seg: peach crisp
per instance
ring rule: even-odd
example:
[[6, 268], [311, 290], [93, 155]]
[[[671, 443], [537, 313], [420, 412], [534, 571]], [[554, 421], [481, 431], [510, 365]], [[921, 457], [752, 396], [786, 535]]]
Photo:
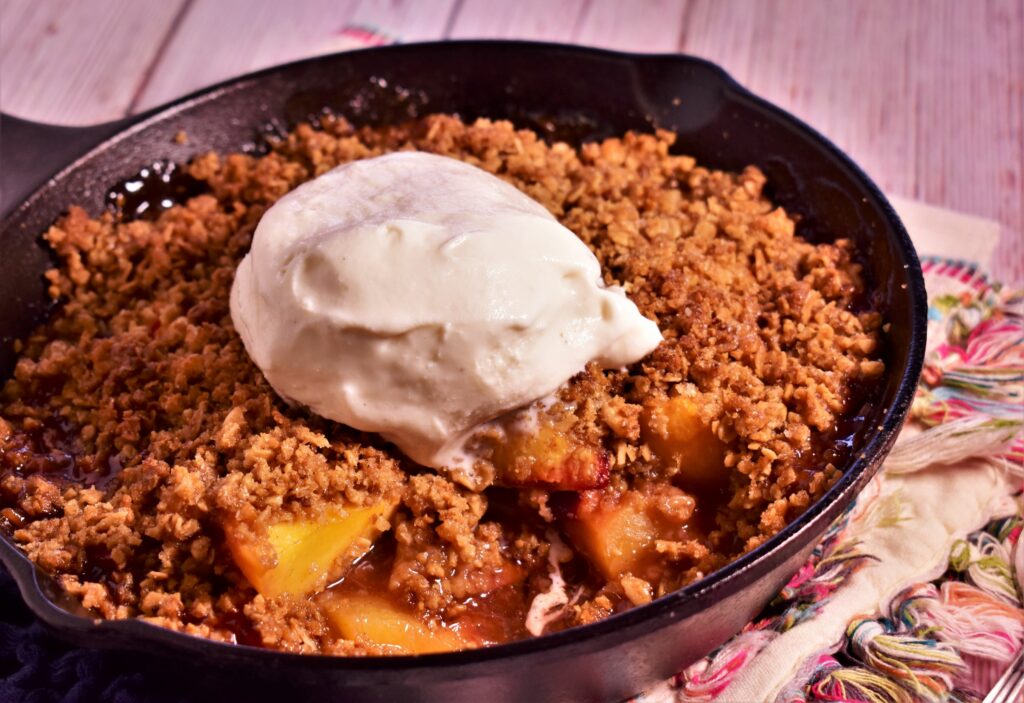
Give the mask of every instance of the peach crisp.
[[[46, 275], [56, 307], [50, 320], [18, 343], [19, 361], [0, 391], [0, 525], [34, 562], [99, 619], [134, 618], [201, 637], [286, 651], [343, 655], [427, 653], [485, 646], [582, 625], [643, 604], [703, 577], [770, 538], [826, 492], [839, 476], [847, 445], [842, 428], [872, 402], [881, 376], [882, 317], [872, 308], [855, 250], [841, 231], [827, 244], [802, 239], [796, 218], [770, 202], [763, 173], [753, 166], [734, 174], [709, 169], [676, 152], [673, 133], [629, 134], [576, 146], [546, 141], [509, 123], [434, 115], [398, 126], [357, 128], [336, 116], [298, 127], [262, 155], [206, 153], [186, 166], [204, 191], [143, 222], [73, 207], [44, 234], [59, 264]], [[652, 352], [628, 366], [585, 366], [549, 398], [489, 423], [470, 440], [481, 478], [471, 485], [446, 470], [418, 465], [379, 435], [332, 422], [279, 398], [247, 354], [229, 312], [230, 287], [263, 213], [294, 188], [341, 164], [402, 150], [430, 152], [470, 163], [528, 195], [581, 241], [598, 260], [604, 286], [617, 286], [664, 337]], [[555, 583], [565, 587], [561, 605], [530, 618], [536, 599]], [[395, 278], [379, 282], [379, 296], [393, 295], [409, 282]]]

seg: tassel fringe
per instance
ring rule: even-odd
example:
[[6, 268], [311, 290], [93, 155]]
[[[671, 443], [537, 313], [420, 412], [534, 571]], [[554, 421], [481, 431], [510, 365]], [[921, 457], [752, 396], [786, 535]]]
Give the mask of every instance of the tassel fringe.
[[952, 646], [931, 638], [921, 638], [910, 634], [897, 632], [889, 620], [862, 619], [851, 622], [847, 629], [848, 644], [847, 649], [850, 655], [872, 670], [883, 674], [924, 701], [942, 703], [954, 686], [954, 678], [966, 668], [960, 656]]
[[979, 532], [971, 534], [968, 539], [955, 542], [952, 548], [950, 558], [950, 567], [957, 572], [964, 573], [968, 581], [985, 591], [999, 597], [1016, 606], [1020, 606], [1021, 602], [1016, 581], [1013, 572], [1010, 548], [988, 532]]

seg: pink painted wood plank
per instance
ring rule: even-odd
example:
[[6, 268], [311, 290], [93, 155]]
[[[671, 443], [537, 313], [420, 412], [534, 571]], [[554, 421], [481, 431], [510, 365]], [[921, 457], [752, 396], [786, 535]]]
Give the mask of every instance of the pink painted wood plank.
[[1024, 282], [1024, 56], [1024, 4], [1016, 0], [989, 0], [985, 2], [936, 2], [930, 1], [837, 3], [788, 0], [743, 4], [692, 0], [679, 49], [719, 62], [748, 88], [807, 120], [843, 148], [889, 192], [997, 220], [1004, 228], [996, 274], [1008, 281]]
[[139, 107], [153, 106], [212, 83], [246, 72], [297, 59], [352, 47], [352, 42], [341, 33], [344, 28], [353, 24], [370, 25], [393, 37], [419, 39], [442, 36], [456, 0], [392, 0], [388, 2], [374, 2], [370, 0], [294, 0], [290, 2], [252, 2], [248, 0], [194, 0], [179, 29], [169, 44], [163, 59], [143, 91]]
[[354, 24], [363, 24], [378, 30], [395, 39], [406, 42], [437, 40], [442, 38], [454, 11], [457, 7], [457, 0], [362, 0], [357, 7], [350, 21]]
[[591, 0], [586, 6], [574, 33], [571, 37], [573, 42], [624, 51], [652, 53], [674, 53], [677, 49], [687, 4], [686, 0], [638, 0], [628, 3], [617, 0]]
[[309, 0], [301, 2], [251, 2], [247, 0], [194, 0], [156, 69], [142, 92], [138, 107], [143, 108], [162, 103], [203, 86], [249, 71], [311, 55], [317, 46], [327, 42], [346, 24], [356, 5], [356, 0]]
[[565, 41], [572, 36], [582, 18], [586, 5], [585, 0], [520, 0], [505, 2], [493, 2], [489, 0], [464, 0], [451, 26], [448, 38], [516, 38], [553, 41]]
[[169, 0], [158, 4], [118, 0], [5, 0], [0, 6], [0, 107], [31, 118], [69, 123], [88, 123], [119, 116], [130, 106], [138, 110], [240, 72], [352, 45], [338, 32], [348, 24], [367, 24], [403, 41], [450, 37], [511, 37], [576, 42], [633, 51], [687, 51], [717, 61], [749, 88], [807, 120], [838, 143], [889, 192], [998, 220], [1004, 227], [997, 274], [1024, 284], [1024, 4], [1019, 0], [904, 0], [900, 2], [823, 2], [819, 0], [636, 0], [525, 0], [499, 3], [486, 0], [293, 0], [287, 3], [249, 0]]
[[25, 118], [67, 124], [90, 124], [114, 119], [124, 115], [185, 0], [166, 0], [156, 3], [145, 3], [129, 0], [4, 0], [0, 5], [0, 109]]

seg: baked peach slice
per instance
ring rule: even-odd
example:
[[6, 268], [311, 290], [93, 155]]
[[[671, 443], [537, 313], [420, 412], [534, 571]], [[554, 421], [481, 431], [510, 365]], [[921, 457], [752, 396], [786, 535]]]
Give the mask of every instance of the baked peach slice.
[[378, 646], [401, 654], [424, 654], [459, 650], [479, 646], [478, 642], [467, 634], [444, 626], [437, 621], [424, 619], [421, 615], [392, 601], [385, 596], [362, 593], [350, 594], [328, 591], [318, 597], [318, 602], [331, 623], [341, 636], [348, 640]]
[[719, 483], [723, 480], [725, 472], [724, 465], [726, 446], [700, 417], [698, 405], [694, 399], [682, 396], [676, 396], [645, 406], [641, 416], [641, 437], [660, 460], [667, 466], [677, 470], [681, 479], [705, 486]]
[[265, 525], [251, 525], [229, 520], [224, 526], [228, 546], [238, 567], [261, 595], [271, 598], [284, 594], [303, 597], [319, 591], [342, 576], [355, 561], [366, 554], [398, 506], [398, 500], [381, 502], [366, 506], [336, 506], [326, 509], [318, 520], [283, 521]]
[[497, 474], [497, 483], [507, 486], [541, 488], [552, 490], [582, 490], [602, 487], [608, 483], [610, 467], [608, 454], [602, 447], [584, 443], [571, 432], [576, 418], [570, 414], [553, 421], [544, 420], [532, 431], [525, 431], [512, 427], [507, 433], [505, 440], [495, 447], [492, 458]]
[[[645, 578], [658, 565], [657, 540], [675, 540], [689, 536], [687, 522], [694, 512], [695, 502], [687, 493], [671, 485], [657, 484], [623, 492], [591, 490], [581, 493], [577, 504], [564, 521], [565, 530], [572, 543], [603, 576], [613, 581], [628, 574]], [[676, 514], [673, 520], [668, 517], [666, 511]]]
[[602, 495], [597, 491], [589, 491], [582, 495], [574, 516], [567, 521], [566, 530], [573, 544], [586, 556], [588, 561], [607, 579], [615, 580], [628, 572], [638, 576], [644, 569], [645, 563], [654, 552], [654, 545], [659, 536], [658, 528], [647, 512], [641, 499], [633, 493], [627, 493], [618, 499]]

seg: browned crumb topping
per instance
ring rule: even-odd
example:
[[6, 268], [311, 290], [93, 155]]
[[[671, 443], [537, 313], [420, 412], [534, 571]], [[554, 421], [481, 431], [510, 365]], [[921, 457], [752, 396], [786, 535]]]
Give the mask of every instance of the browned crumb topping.
[[[0, 394], [0, 521], [29, 555], [99, 617], [137, 617], [192, 634], [295, 651], [353, 654], [390, 650], [340, 636], [315, 599], [258, 595], [225, 546], [224, 525], [242, 525], [242, 539], [276, 521], [320, 520], [332, 505], [365, 506], [400, 500], [398, 512], [375, 518], [375, 531], [387, 534], [349, 580], [383, 591], [428, 619], [480, 618], [486, 603], [506, 621], [483, 623], [479, 643], [525, 636], [522, 620], [533, 596], [549, 588], [548, 552], [553, 529], [577, 552], [562, 568], [573, 598], [553, 627], [590, 622], [688, 583], [769, 538], [825, 491], [835, 478], [837, 423], [858, 409], [862, 392], [885, 371], [877, 356], [881, 316], [863, 309], [864, 286], [849, 241], [813, 245], [794, 235], [795, 221], [764, 196], [765, 177], [753, 166], [736, 175], [709, 170], [671, 152], [673, 134], [628, 135], [575, 149], [503, 123], [432, 116], [401, 127], [354, 129], [340, 118], [298, 128], [264, 156], [206, 154], [188, 169], [210, 191], [145, 222], [123, 222], [74, 208], [45, 234], [62, 265], [47, 274], [51, 295], [65, 302], [53, 319], [21, 344], [21, 360]], [[541, 420], [561, 429], [546, 445], [523, 443], [511, 458], [494, 449], [496, 485], [478, 493], [410, 463], [382, 440], [316, 418], [279, 400], [247, 356], [231, 324], [227, 293], [262, 212], [293, 187], [342, 163], [400, 149], [419, 149], [458, 158], [498, 175], [540, 202], [595, 251], [608, 283], [623, 285], [644, 314], [657, 320], [666, 340], [651, 356], [623, 371], [586, 370], [567, 385]], [[594, 556], [621, 515], [635, 516], [659, 538], [627, 570]], [[674, 448], [672, 437], [691, 424], [708, 432], [700, 454]], [[570, 459], [550, 468], [535, 458], [556, 449]]]

